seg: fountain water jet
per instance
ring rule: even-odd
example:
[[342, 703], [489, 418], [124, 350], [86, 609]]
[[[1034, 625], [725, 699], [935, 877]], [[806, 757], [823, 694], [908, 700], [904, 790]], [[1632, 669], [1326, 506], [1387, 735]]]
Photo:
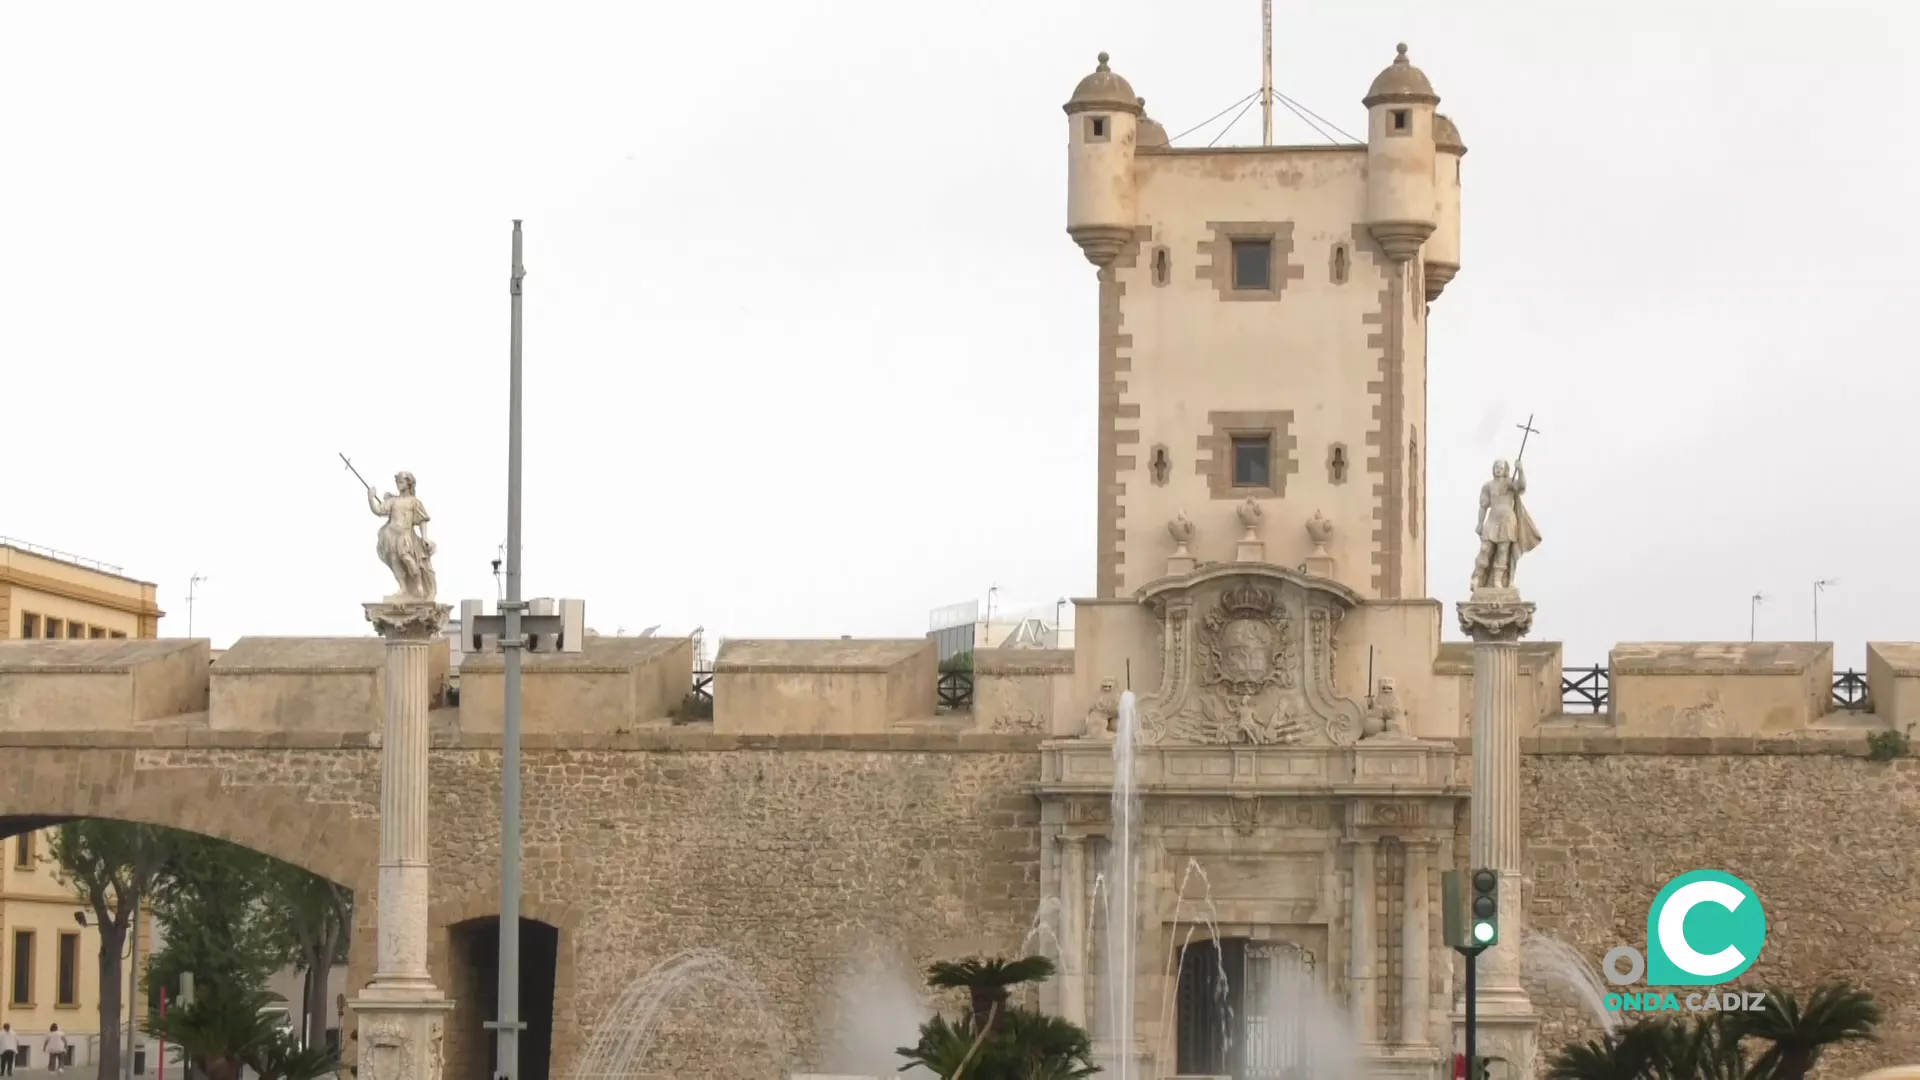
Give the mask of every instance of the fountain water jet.
[[1539, 932], [1528, 930], [1522, 933], [1520, 951], [1523, 970], [1530, 970], [1544, 981], [1569, 992], [1580, 1005], [1603, 1034], [1613, 1034], [1620, 1024], [1620, 1015], [1605, 1008], [1604, 999], [1609, 991], [1598, 971], [1581, 953], [1566, 943]]
[[916, 1044], [920, 1025], [936, 1011], [923, 997], [923, 988], [906, 965], [875, 955], [850, 963], [837, 988], [834, 1011], [824, 1033], [825, 1066], [822, 1073], [843, 1076], [884, 1077], [899, 1073], [902, 1062], [896, 1049]]
[[716, 990], [732, 999], [737, 1009], [730, 1027], [760, 1031], [758, 1039], [770, 1056], [773, 1069], [783, 1076], [790, 1068], [783, 1031], [761, 988], [745, 971], [714, 949], [691, 949], [673, 955], [633, 981], [600, 1020], [571, 1074], [573, 1080], [630, 1080], [638, 1075], [671, 1008], [701, 989]]

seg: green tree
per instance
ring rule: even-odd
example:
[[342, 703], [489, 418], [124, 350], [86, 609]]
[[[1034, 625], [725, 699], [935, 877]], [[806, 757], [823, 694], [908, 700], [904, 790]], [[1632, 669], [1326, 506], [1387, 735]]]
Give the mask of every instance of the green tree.
[[179, 1047], [190, 1064], [211, 1080], [240, 1080], [248, 1068], [257, 1074], [256, 1080], [314, 1080], [335, 1070], [333, 1055], [324, 1048], [301, 1047], [296, 1038], [277, 1023], [268, 1009], [284, 999], [267, 991], [228, 984], [214, 984], [203, 994], [197, 988], [194, 1003], [150, 1018], [145, 1029], [152, 1036]]
[[1827, 1047], [1844, 1043], [1872, 1040], [1883, 1013], [1870, 993], [1838, 981], [1816, 988], [1803, 1005], [1793, 994], [1774, 989], [1767, 992], [1764, 1012], [1731, 1014], [1741, 1035], [1763, 1040], [1769, 1044], [1755, 1062], [1755, 1069], [1768, 1080], [1801, 1080], [1811, 1071]]
[[258, 990], [272, 974], [294, 960], [296, 948], [286, 934], [276, 904], [275, 883], [284, 863], [220, 839], [174, 831], [166, 848], [166, 857], [152, 884], [151, 908], [167, 929], [167, 943], [149, 959], [147, 977], [155, 984], [177, 989], [181, 974], [191, 972], [197, 989], [219, 987]]
[[1032, 956], [1015, 960], [974, 958], [932, 965], [927, 972], [928, 986], [938, 989], [961, 989], [969, 995], [967, 1012], [954, 1021], [938, 1014], [921, 1025], [918, 1044], [897, 1050], [908, 1068], [921, 1067], [946, 1080], [1078, 1080], [1100, 1071], [1091, 1062], [1091, 1040], [1084, 1029], [1060, 1018], [1011, 1004], [1012, 989], [1021, 984], [1042, 982], [1054, 973], [1054, 963], [1046, 957]]
[[351, 890], [301, 868], [283, 862], [275, 864], [266, 883], [275, 937], [291, 947], [304, 974], [302, 1013], [305, 1046], [323, 1047], [330, 976], [333, 965], [344, 962], [351, 932], [353, 901]]
[[[48, 856], [89, 909], [100, 936], [98, 1030], [103, 1034], [119, 1031], [125, 985], [122, 957], [133, 919], [164, 864], [169, 844], [168, 830], [122, 821], [86, 819], [64, 823], [55, 829]], [[98, 1080], [117, 1080], [121, 1071], [122, 1041], [118, 1037], [102, 1038], [97, 1069]]]

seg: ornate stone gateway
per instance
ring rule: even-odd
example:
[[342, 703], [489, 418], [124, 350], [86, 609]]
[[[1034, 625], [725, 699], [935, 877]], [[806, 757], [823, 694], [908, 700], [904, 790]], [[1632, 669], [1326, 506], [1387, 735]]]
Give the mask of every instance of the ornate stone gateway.
[[1269, 566], [1240, 564], [1155, 583], [1140, 594], [1160, 622], [1164, 674], [1161, 688], [1142, 703], [1142, 735], [1150, 743], [1350, 746], [1360, 738], [1364, 710], [1360, 702], [1340, 697], [1335, 684], [1336, 639], [1341, 620], [1360, 600], [1336, 583]]

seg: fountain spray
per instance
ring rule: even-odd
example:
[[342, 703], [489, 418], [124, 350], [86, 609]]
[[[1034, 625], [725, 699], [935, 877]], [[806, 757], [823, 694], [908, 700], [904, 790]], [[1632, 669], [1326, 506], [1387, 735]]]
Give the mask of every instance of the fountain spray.
[[1127, 689], [1120, 697], [1115, 726], [1109, 878], [1111, 885], [1111, 906], [1107, 926], [1109, 1033], [1114, 1055], [1113, 1068], [1107, 1073], [1117, 1080], [1134, 1080], [1133, 1039], [1137, 975], [1136, 855], [1133, 832], [1137, 799], [1135, 772], [1135, 748], [1139, 725], [1136, 696], [1130, 688], [1130, 661], [1127, 667]]

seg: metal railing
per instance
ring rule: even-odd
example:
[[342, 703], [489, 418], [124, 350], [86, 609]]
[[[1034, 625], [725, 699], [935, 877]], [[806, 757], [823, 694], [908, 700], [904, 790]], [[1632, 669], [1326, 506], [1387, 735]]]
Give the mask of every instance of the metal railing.
[[[1578, 667], [1563, 667], [1561, 675], [1561, 704], [1563, 712], [1571, 714], [1592, 714], [1610, 711], [1610, 670], [1604, 664]], [[1851, 669], [1834, 672], [1831, 691], [1831, 707], [1838, 711], [1867, 712], [1873, 710], [1867, 679], [1863, 672]]]
[[714, 697], [712, 692], [714, 673], [710, 662], [695, 666], [693, 670], [692, 694], [706, 704], [711, 705]]
[[38, 556], [86, 568], [117, 575], [124, 575], [124, 567], [81, 556], [7, 536], [0, 536], [0, 546], [11, 547]]
[[961, 710], [970, 709], [973, 703], [974, 677], [970, 672], [953, 671], [940, 673], [936, 686], [936, 694], [939, 707], [948, 710]]

